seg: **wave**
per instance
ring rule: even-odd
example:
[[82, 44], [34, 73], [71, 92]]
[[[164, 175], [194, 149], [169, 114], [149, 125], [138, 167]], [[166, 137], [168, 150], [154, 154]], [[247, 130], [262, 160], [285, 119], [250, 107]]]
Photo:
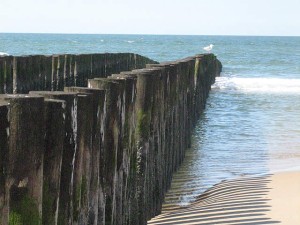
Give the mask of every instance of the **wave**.
[[4, 52], [0, 52], [0, 56], [9, 56], [9, 54]]
[[300, 79], [294, 79], [272, 78], [243, 78], [231, 77], [233, 78], [227, 77], [217, 77], [215, 83], [212, 87], [213, 89], [226, 90], [245, 92], [266, 93], [296, 93], [300, 94]]
[[136, 41], [127, 40], [129, 41], [125, 41], [128, 43], [134, 43]]

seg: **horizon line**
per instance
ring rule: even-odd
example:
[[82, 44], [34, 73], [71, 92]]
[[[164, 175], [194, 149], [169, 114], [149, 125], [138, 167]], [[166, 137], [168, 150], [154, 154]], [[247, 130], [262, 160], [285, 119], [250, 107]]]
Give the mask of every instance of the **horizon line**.
[[154, 36], [222, 36], [241, 37], [300, 37], [300, 35], [286, 35], [258, 34], [166, 34], [158, 33], [160, 34], [140, 33], [77, 33], [73, 32], [69, 33], [46, 32], [0, 32], [0, 34], [44, 34], [63, 35], [135, 35]]

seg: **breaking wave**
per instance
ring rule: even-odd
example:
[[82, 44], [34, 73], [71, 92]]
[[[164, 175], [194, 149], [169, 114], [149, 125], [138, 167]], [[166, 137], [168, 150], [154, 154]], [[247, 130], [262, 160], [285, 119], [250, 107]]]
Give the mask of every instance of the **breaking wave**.
[[300, 79], [295, 79], [273, 78], [248, 78], [228, 77], [217, 77], [215, 84], [211, 87], [214, 89], [234, 91], [244, 92], [265, 93], [300, 93]]
[[9, 56], [9, 54], [4, 52], [0, 52], [0, 56]]

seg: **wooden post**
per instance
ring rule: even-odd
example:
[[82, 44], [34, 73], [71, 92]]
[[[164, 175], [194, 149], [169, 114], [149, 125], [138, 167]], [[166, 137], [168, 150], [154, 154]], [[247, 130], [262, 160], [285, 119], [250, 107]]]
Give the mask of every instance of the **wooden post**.
[[43, 189], [43, 225], [55, 225], [57, 224], [60, 189], [61, 169], [64, 146], [64, 141], [66, 133], [65, 122], [66, 109], [66, 105], [65, 101], [60, 100], [47, 99], [45, 102], [45, 125], [46, 129], [45, 140], [44, 168], [43, 173], [43, 182], [44, 180]]
[[3, 102], [0, 98], [0, 223], [3, 225], [8, 225], [9, 209], [9, 194], [7, 186], [8, 176], [7, 178], [8, 156], [8, 148], [9, 126], [8, 116], [9, 110], [9, 103], [4, 101]]
[[9, 134], [7, 178], [7, 184], [9, 191], [9, 221], [18, 221], [22, 224], [40, 225], [42, 221], [42, 201], [43, 171], [44, 137], [45, 133], [44, 122], [44, 98], [35, 96], [23, 95], [5, 95], [0, 97], [10, 103], [9, 121], [10, 125]]

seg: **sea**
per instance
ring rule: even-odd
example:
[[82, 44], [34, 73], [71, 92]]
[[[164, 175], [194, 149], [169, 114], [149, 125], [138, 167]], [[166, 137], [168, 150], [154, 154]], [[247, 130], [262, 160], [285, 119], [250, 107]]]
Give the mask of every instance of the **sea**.
[[130, 52], [140, 54], [161, 62], [174, 60], [203, 53], [203, 47], [213, 43], [214, 47], [212, 51], [223, 64], [223, 72], [212, 87], [206, 107], [193, 132], [192, 147], [186, 151], [186, 156], [182, 165], [174, 175], [171, 188], [166, 195], [165, 204], [163, 210], [167, 211], [175, 206], [187, 205], [195, 200], [199, 195], [212, 186], [222, 181], [239, 177], [274, 173], [279, 171], [294, 170], [300, 170], [300, 37], [228, 36], [189, 36], [167, 35], [122, 35], [82, 34], [12, 34], [0, 33], [0, 54], [21, 55], [44, 54], [48, 55], [69, 53], [73, 54], [115, 52]]

